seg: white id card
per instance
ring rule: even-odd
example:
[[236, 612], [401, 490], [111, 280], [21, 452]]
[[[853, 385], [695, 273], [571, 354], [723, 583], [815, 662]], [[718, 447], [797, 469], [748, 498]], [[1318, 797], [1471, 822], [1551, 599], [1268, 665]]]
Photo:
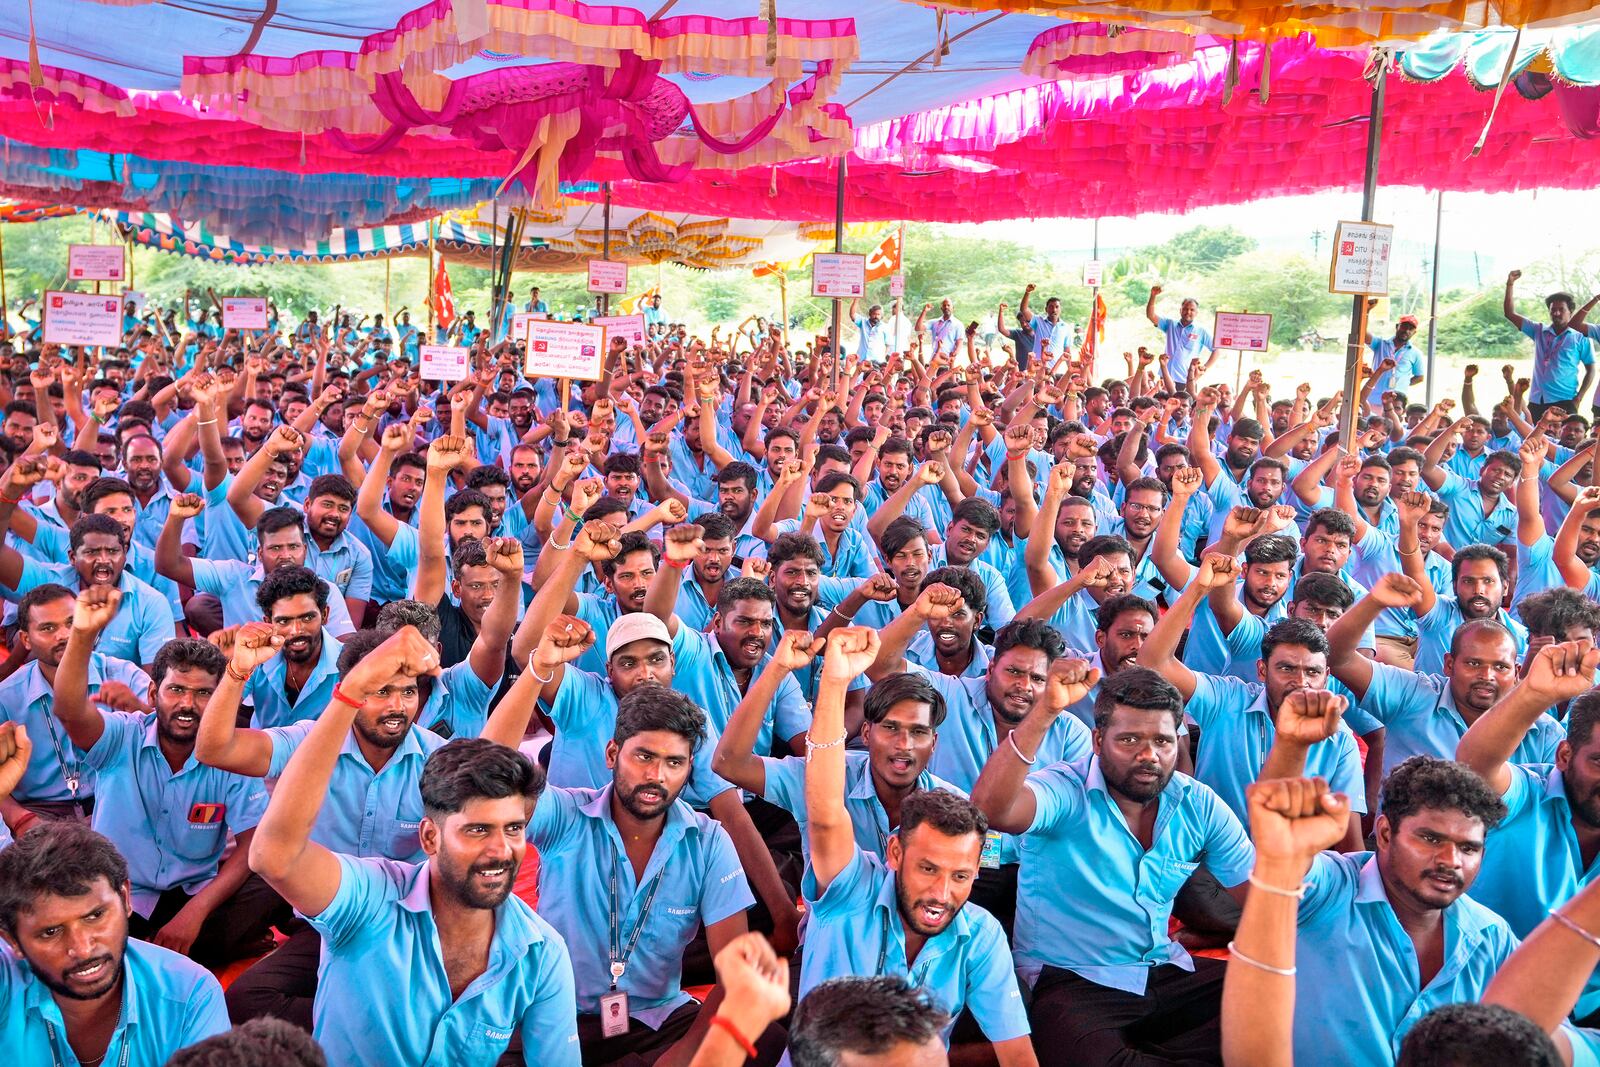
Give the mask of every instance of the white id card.
[[628, 994], [624, 991], [613, 991], [600, 996], [600, 1011], [603, 1036], [607, 1038], [621, 1036], [628, 1033], [630, 1025], [628, 1005]]

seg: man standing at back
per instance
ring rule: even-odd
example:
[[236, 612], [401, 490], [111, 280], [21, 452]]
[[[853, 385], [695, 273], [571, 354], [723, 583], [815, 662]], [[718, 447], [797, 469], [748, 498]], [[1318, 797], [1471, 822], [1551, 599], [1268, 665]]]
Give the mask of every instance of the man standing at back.
[[1166, 373], [1175, 388], [1183, 389], [1188, 383], [1190, 365], [1200, 360], [1201, 349], [1210, 351], [1210, 358], [1198, 368], [1203, 372], [1209, 370], [1217, 357], [1211, 334], [1206, 328], [1195, 323], [1198, 307], [1197, 301], [1187, 297], [1181, 302], [1179, 319], [1174, 320], [1160, 316], [1156, 310], [1156, 302], [1164, 287], [1157, 285], [1151, 287], [1145, 311], [1147, 319], [1165, 335], [1165, 363]]

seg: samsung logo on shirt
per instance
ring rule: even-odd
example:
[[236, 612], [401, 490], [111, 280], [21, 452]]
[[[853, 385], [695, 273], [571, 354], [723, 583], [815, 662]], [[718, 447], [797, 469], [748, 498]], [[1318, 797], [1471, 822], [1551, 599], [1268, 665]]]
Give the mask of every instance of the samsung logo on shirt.
[[670, 906], [666, 908], [669, 914], [681, 916], [691, 916], [697, 913], [698, 908], [678, 908]]
[[512, 1031], [508, 1030], [501, 1030], [490, 1028], [485, 1028], [484, 1035], [490, 1039], [500, 1041], [509, 1041], [512, 1036]]

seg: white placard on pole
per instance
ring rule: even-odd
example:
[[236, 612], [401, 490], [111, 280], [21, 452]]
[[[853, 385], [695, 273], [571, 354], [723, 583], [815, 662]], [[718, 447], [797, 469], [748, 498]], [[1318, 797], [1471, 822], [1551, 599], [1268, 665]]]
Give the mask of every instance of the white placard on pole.
[[267, 299], [263, 297], [226, 296], [221, 298], [222, 308], [222, 322], [224, 329], [256, 330], [268, 328], [268, 318]]
[[605, 327], [584, 323], [561, 322], [549, 320], [535, 320], [528, 324], [524, 371], [527, 377], [548, 377], [594, 381], [600, 379], [606, 354], [607, 332]]
[[1328, 289], [1332, 293], [1351, 295], [1388, 295], [1389, 275], [1394, 226], [1365, 222], [1341, 221], [1337, 225], [1332, 245], [1332, 256]]
[[905, 276], [901, 273], [897, 273], [889, 276], [889, 292], [891, 297], [896, 298], [904, 297], [905, 285]]
[[517, 312], [512, 314], [512, 320], [509, 337], [514, 341], [522, 341], [526, 336], [528, 323], [535, 321], [541, 321], [549, 318], [548, 313], [538, 312]]
[[133, 306], [133, 314], [142, 316], [147, 300], [147, 294], [142, 291], [124, 289], [121, 298], [125, 308], [130, 302]]
[[1215, 349], [1232, 349], [1242, 351], [1263, 352], [1268, 349], [1273, 316], [1269, 314], [1219, 312], [1215, 314], [1213, 337]]
[[626, 292], [628, 275], [628, 263], [603, 260], [588, 260], [588, 292], [595, 294], [621, 294]]
[[73, 281], [98, 280], [120, 281], [125, 279], [125, 249], [122, 245], [109, 246], [73, 244], [69, 246], [68, 263], [68, 278]]
[[857, 254], [833, 253], [817, 253], [812, 256], [812, 297], [851, 299], [863, 295], [865, 288], [865, 270], [866, 256]]
[[592, 324], [605, 327], [610, 337], [624, 337], [630, 345], [643, 345], [645, 338], [646, 327], [643, 314], [600, 316], [590, 320]]
[[1103, 284], [1104, 262], [1099, 260], [1091, 260], [1085, 262], [1083, 270], [1083, 284], [1090, 288], [1099, 288]]
[[468, 376], [470, 369], [469, 349], [465, 347], [444, 345], [422, 345], [419, 349], [419, 373], [422, 379], [444, 381], [461, 381]]
[[49, 291], [44, 295], [44, 342], [66, 345], [90, 345], [115, 346], [120, 344], [122, 336], [122, 304], [118, 296], [58, 291]]

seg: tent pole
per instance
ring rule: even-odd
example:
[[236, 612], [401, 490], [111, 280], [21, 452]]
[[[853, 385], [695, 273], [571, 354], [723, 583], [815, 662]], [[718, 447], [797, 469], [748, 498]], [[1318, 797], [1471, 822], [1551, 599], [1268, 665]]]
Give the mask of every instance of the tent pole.
[[1434, 377], [1436, 348], [1437, 304], [1439, 283], [1442, 224], [1442, 209], [1443, 189], [1436, 192], [1436, 225], [1431, 278], [1429, 335], [1427, 352], [1426, 403], [1431, 407], [1434, 401]]
[[[1347, 347], [1344, 381], [1344, 400], [1340, 416], [1340, 437], [1347, 442], [1352, 440], [1357, 423], [1359, 402], [1360, 368], [1363, 358], [1367, 320], [1367, 293], [1353, 296], [1351, 331]], [[1373, 221], [1378, 178], [1378, 170], [1388, 62], [1387, 53], [1379, 56], [1369, 109], [1369, 122], [1363, 192], [1361, 221]]]
[[[843, 253], [843, 234], [845, 210], [845, 192], [847, 173], [847, 153], [839, 157], [836, 194], [835, 236], [834, 249], [835, 253]], [[840, 349], [840, 328], [841, 311], [839, 299], [835, 298], [832, 303], [832, 313], [830, 349], [833, 360], [833, 387], [837, 392], [839, 381], [839, 375], [842, 356]]]
[[[603, 242], [602, 259], [609, 260], [610, 256], [611, 236], [611, 187], [609, 181], [603, 184], [604, 196], [603, 221]], [[609, 315], [610, 294], [603, 293], [599, 295], [601, 315]]]

